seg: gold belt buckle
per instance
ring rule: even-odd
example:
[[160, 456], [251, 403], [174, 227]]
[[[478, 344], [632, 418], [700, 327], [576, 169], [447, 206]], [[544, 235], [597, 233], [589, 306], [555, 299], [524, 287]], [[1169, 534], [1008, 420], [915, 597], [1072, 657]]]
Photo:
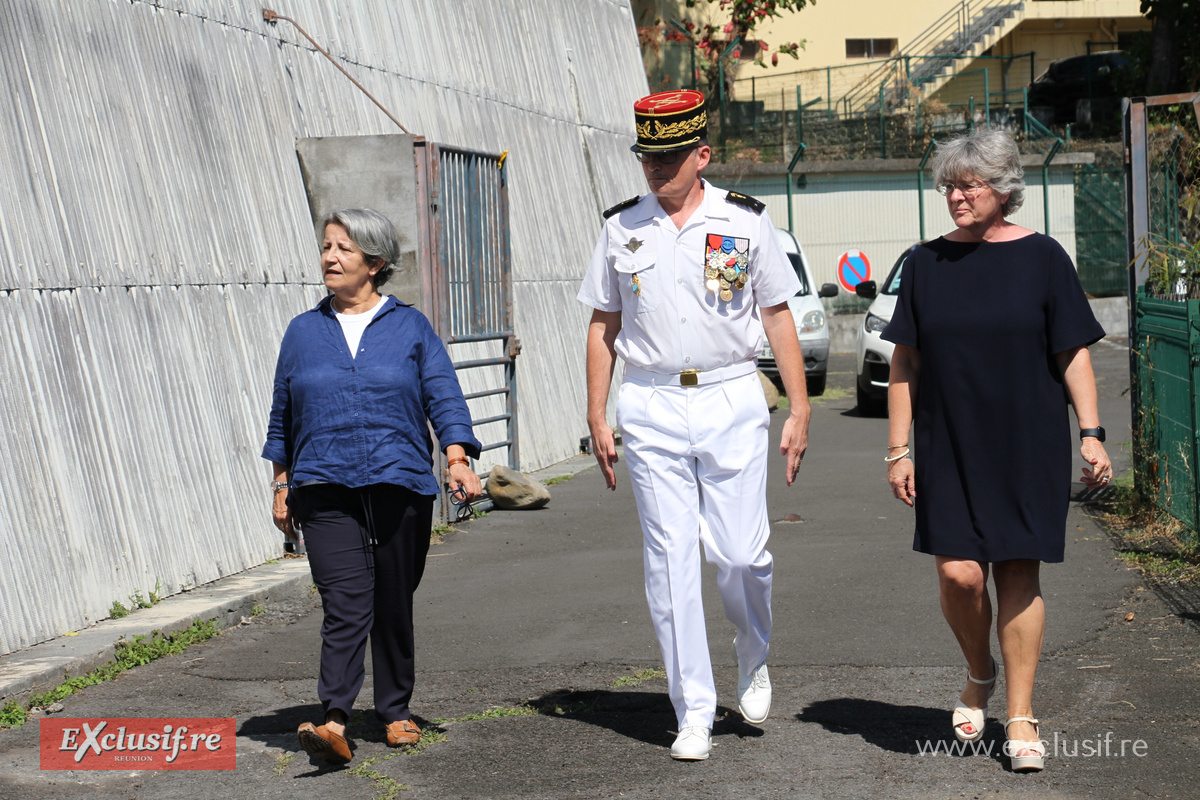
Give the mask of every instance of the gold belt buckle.
[[698, 376], [701, 370], [697, 369], [690, 369], [680, 372], [680, 385], [685, 387], [698, 385]]

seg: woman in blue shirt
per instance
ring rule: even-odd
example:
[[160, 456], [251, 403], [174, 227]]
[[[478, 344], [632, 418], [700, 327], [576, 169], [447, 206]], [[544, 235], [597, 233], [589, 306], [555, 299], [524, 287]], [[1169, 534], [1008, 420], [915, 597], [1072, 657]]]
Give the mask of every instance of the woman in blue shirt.
[[334, 211], [324, 221], [321, 266], [329, 296], [291, 321], [282, 341], [275, 377], [272, 409], [263, 457], [274, 464], [274, 523], [291, 539], [302, 529], [313, 577], [321, 596], [324, 613], [318, 694], [325, 711], [324, 725], [302, 724], [298, 732], [301, 746], [313, 757], [342, 764], [352, 759], [344, 728], [364, 678], [365, 647], [371, 640], [375, 712], [386, 727], [389, 746], [415, 743], [421, 733], [408, 710], [414, 681], [412, 599], [424, 569], [438, 484], [432, 473], [430, 423], [449, 461], [449, 487], [471, 499], [481, 496], [482, 487], [467, 458], [479, 457], [480, 444], [472, 432], [471, 419], [447, 351], [421, 312], [377, 291], [392, 272], [400, 251], [394, 227], [382, 214], [366, 208]]

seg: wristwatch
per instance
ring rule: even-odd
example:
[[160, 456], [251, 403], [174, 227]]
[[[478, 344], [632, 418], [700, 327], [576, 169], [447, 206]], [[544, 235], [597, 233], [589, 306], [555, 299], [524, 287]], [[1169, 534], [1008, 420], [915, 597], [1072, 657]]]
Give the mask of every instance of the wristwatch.
[[272, 481], [271, 486], [274, 492], [277, 493], [282, 490], [290, 489], [290, 483], [284, 482]]
[[1105, 429], [1102, 427], [1096, 427], [1092, 428], [1087, 428], [1079, 430], [1079, 436], [1081, 440], [1088, 437], [1092, 437], [1097, 438], [1102, 444], [1105, 440]]

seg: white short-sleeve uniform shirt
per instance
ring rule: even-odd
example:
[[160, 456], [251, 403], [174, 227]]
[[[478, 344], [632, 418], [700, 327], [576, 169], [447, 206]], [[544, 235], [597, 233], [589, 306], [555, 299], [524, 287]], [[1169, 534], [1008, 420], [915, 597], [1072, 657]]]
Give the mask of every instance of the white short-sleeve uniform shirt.
[[[727, 200], [728, 192], [705, 181], [703, 201], [681, 230], [677, 229], [652, 193], [645, 195], [635, 204], [612, 215], [606, 221], [577, 298], [599, 311], [622, 311], [622, 326], [615, 344], [617, 353], [629, 365], [660, 373], [676, 373], [691, 369], [710, 370], [754, 359], [761, 351], [763, 332], [758, 307], [778, 305], [795, 295], [801, 284], [778, 241], [769, 215]], [[748, 255], [747, 279], [742, 289], [731, 288], [732, 298], [727, 301], [706, 288], [705, 261], [719, 246], [729, 256]]]

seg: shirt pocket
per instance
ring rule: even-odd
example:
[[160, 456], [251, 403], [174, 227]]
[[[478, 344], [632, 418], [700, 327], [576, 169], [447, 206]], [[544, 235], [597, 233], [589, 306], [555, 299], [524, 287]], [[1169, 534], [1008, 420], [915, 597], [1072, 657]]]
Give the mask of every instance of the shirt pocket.
[[623, 254], [614, 259], [614, 267], [620, 287], [623, 308], [630, 310], [637, 314], [647, 313], [656, 310], [661, 303], [663, 281], [661, 268], [656, 266], [654, 256], [650, 254], [639, 255]]

